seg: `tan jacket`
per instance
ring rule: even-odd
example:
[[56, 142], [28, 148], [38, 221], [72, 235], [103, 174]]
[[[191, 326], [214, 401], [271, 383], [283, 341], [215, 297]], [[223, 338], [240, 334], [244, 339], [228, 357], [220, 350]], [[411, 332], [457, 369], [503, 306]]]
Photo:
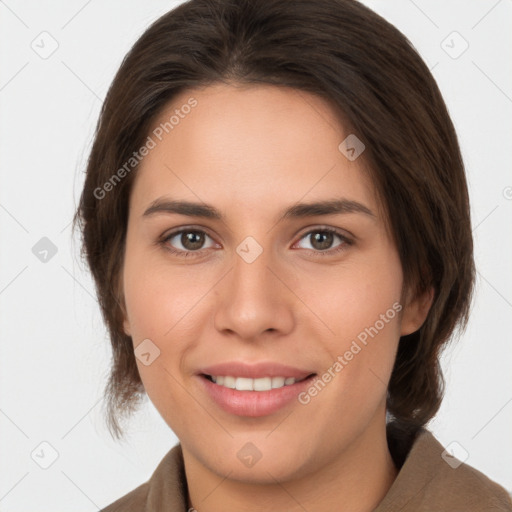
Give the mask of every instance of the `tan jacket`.
[[[423, 428], [419, 432], [401, 467], [397, 477], [386, 495], [374, 512], [472, 512], [503, 511], [512, 512], [512, 501], [505, 489], [469, 465], [463, 464], [457, 465], [458, 461], [447, 456], [443, 447], [429, 430]], [[181, 448], [179, 443], [166, 454], [148, 481], [103, 509], [104, 512], [187, 512], [187, 490]], [[389, 444], [394, 460], [397, 455]]]

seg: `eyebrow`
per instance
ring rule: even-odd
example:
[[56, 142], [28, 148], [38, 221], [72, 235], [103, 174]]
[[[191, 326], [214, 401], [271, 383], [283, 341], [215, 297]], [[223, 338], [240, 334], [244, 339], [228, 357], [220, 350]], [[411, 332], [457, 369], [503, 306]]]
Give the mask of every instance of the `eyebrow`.
[[[327, 200], [308, 203], [299, 203], [291, 206], [285, 209], [278, 218], [278, 222], [290, 218], [301, 218], [326, 215], [339, 214], [358, 213], [366, 215], [375, 219], [375, 214], [366, 206], [356, 201], [341, 198], [339, 199]], [[199, 203], [181, 200], [172, 200], [164, 197], [155, 200], [151, 204], [144, 212], [143, 217], [149, 217], [157, 214], [172, 213], [189, 216], [199, 217], [224, 221], [223, 215], [213, 206], [203, 203]]]

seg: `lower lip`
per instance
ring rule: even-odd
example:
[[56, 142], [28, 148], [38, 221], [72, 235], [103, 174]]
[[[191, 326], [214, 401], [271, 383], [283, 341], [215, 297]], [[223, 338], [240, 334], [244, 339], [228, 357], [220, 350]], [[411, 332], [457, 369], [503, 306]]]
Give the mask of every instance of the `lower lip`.
[[279, 388], [266, 391], [240, 391], [235, 389], [231, 389], [214, 383], [205, 377], [199, 376], [200, 379], [206, 391], [216, 404], [225, 411], [234, 415], [250, 417], [259, 417], [273, 414], [281, 409], [297, 398], [298, 394], [310, 385], [314, 376], [309, 377], [299, 382]]

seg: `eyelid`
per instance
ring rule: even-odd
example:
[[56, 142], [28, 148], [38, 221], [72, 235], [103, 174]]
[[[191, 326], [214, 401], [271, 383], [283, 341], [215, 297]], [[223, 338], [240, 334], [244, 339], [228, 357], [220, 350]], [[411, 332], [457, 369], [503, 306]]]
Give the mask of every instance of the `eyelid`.
[[178, 227], [167, 229], [161, 236], [161, 238], [167, 238], [172, 235], [175, 235], [184, 231], [192, 231], [203, 232], [211, 236], [213, 236], [209, 234], [209, 228], [205, 226], [193, 225], [183, 225]]
[[302, 228], [296, 236], [300, 239], [304, 238], [304, 236], [312, 232], [321, 231], [327, 231], [336, 234], [344, 239], [349, 240], [353, 242], [357, 240], [357, 237], [348, 230], [328, 225], [317, 224], [313, 224], [304, 228]]

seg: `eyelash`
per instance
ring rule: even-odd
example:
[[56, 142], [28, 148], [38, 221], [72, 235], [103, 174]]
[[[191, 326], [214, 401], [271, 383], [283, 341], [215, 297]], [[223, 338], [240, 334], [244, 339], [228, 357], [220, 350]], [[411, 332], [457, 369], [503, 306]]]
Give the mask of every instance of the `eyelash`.
[[[327, 227], [313, 229], [307, 232], [299, 239], [299, 241], [314, 233], [331, 233], [339, 237], [342, 243], [333, 249], [327, 249], [322, 251], [311, 249], [304, 249], [322, 257], [335, 255], [346, 250], [348, 246], [353, 245], [353, 241], [336, 229]], [[184, 228], [165, 235], [159, 242], [164, 248], [166, 250], [179, 257], [195, 257], [201, 253], [202, 249], [194, 251], [177, 250], [171, 247], [168, 242], [174, 237], [183, 233], [196, 233], [203, 234], [211, 238], [205, 231], [199, 229], [189, 228]]]

